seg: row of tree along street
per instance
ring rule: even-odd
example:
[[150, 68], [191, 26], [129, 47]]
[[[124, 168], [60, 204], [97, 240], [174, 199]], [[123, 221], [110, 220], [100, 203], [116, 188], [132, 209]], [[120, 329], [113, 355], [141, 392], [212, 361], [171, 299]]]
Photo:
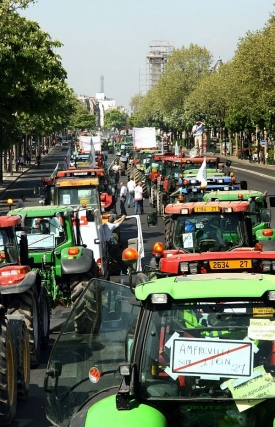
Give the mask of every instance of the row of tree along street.
[[[271, 14], [264, 28], [255, 32], [248, 32], [245, 37], [240, 39], [235, 51], [234, 57], [226, 63], [220, 65], [215, 72], [213, 68], [213, 59], [211, 53], [206, 49], [193, 44], [186, 48], [175, 49], [167, 61], [166, 68], [156, 86], [148, 92], [145, 96], [137, 95], [132, 98], [131, 106], [136, 112], [130, 117], [131, 124], [138, 127], [145, 126], [152, 126], [172, 132], [175, 138], [180, 139], [183, 131], [188, 135], [195, 120], [204, 120], [207, 129], [213, 129], [215, 135], [219, 135], [221, 141], [225, 139], [229, 140], [232, 152], [234, 147], [236, 153], [246, 147], [246, 139], [249, 145], [260, 145], [258, 141], [265, 139], [268, 145], [273, 144], [275, 128], [275, 48], [274, 40], [275, 34], [275, 15]], [[245, 136], [239, 138], [241, 132]]]

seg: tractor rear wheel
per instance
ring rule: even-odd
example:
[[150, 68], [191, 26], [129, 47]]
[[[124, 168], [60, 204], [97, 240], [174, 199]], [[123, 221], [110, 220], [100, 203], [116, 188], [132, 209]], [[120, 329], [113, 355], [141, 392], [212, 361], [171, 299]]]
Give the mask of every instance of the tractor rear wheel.
[[0, 396], [0, 426], [10, 426], [12, 425], [16, 415], [17, 397], [17, 367], [16, 344], [11, 323], [4, 317], [0, 319]]
[[28, 395], [29, 391], [30, 383], [30, 356], [29, 337], [27, 327], [25, 321], [20, 321], [11, 319], [12, 325], [15, 332], [16, 347], [17, 353], [17, 396], [18, 400], [22, 401], [26, 399]]
[[27, 291], [21, 294], [15, 294], [11, 296], [8, 302], [7, 313], [10, 314], [24, 315], [25, 322], [27, 326], [29, 338], [30, 348], [31, 368], [38, 367], [40, 363], [41, 351], [41, 332], [38, 296], [36, 288], [33, 287]]

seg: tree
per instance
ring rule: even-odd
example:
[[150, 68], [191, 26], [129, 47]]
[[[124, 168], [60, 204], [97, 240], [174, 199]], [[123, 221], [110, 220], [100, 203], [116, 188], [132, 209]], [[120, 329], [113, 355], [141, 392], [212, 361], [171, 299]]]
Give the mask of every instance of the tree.
[[127, 120], [127, 118], [125, 114], [118, 110], [114, 109], [106, 111], [104, 118], [104, 128], [107, 130], [116, 129], [120, 130], [119, 131], [125, 127]]
[[86, 130], [90, 131], [94, 129], [96, 124], [95, 116], [88, 112], [86, 108], [82, 102], [78, 100], [77, 102], [75, 115], [71, 118], [70, 126], [77, 130]]
[[144, 97], [145, 96], [139, 93], [138, 93], [131, 98], [130, 102], [130, 106], [132, 111], [135, 112], [139, 109], [141, 102]]

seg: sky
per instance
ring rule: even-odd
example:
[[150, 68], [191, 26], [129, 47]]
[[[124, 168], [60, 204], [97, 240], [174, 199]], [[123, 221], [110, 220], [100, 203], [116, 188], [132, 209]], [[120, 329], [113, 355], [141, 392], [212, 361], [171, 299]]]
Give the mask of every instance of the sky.
[[275, 12], [274, 0], [78, 0], [39, 0], [21, 14], [38, 22], [42, 30], [48, 32], [53, 40], [57, 39], [64, 45], [57, 52], [62, 58], [62, 63], [68, 74], [67, 84], [79, 95], [93, 96], [103, 88], [106, 97], [115, 99], [117, 106], [128, 107], [132, 96], [145, 91], [146, 57], [151, 45], [168, 43], [176, 48], [187, 47], [192, 43], [206, 48], [213, 56], [213, 66], [219, 58], [226, 62], [232, 58], [240, 38], [245, 36], [246, 32], [261, 30], [267, 22], [271, 13]]

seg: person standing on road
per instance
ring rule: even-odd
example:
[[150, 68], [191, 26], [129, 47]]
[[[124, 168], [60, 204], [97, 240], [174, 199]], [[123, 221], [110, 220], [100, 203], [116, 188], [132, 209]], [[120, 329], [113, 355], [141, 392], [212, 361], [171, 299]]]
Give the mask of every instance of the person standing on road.
[[123, 182], [120, 182], [120, 205], [121, 215], [127, 215], [127, 213], [125, 207], [127, 193], [127, 189]]
[[113, 165], [112, 170], [114, 171], [115, 181], [117, 184], [119, 180], [120, 169], [121, 169], [119, 164], [117, 162]]
[[22, 194], [16, 205], [16, 208], [24, 208], [25, 206], [26, 195]]
[[131, 176], [130, 179], [127, 184], [128, 196], [128, 207], [129, 209], [132, 204], [134, 208], [135, 193], [135, 189], [136, 185], [135, 182]]
[[202, 156], [203, 152], [203, 136], [204, 128], [205, 124], [203, 122], [199, 121], [196, 122], [197, 127], [196, 131], [194, 134], [194, 143], [196, 151], [196, 156]]
[[144, 213], [143, 204], [143, 192], [142, 183], [143, 182], [139, 181], [137, 186], [135, 188], [135, 197], [134, 214], [137, 215], [138, 213], [138, 206], [140, 209], [140, 214], [142, 214]]

